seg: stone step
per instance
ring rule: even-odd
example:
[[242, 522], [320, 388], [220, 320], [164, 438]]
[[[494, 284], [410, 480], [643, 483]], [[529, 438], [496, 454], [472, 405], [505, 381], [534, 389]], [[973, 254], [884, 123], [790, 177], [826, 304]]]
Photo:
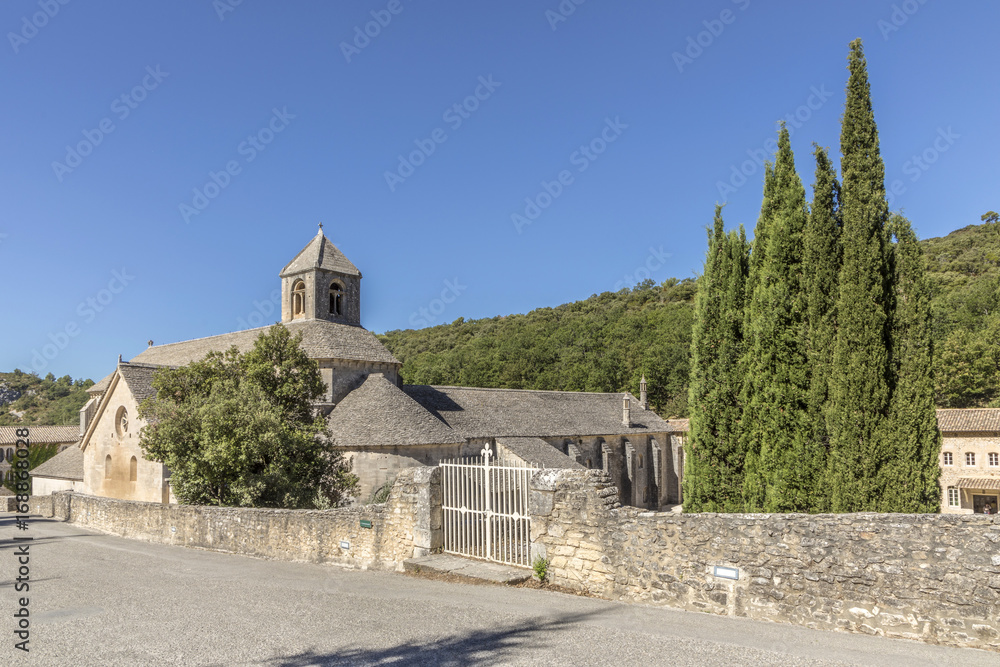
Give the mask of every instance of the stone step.
[[448, 554], [434, 554], [426, 556], [404, 560], [404, 571], [416, 574], [444, 574], [461, 577], [471, 580], [510, 585], [515, 585], [523, 582], [531, 578], [533, 572], [529, 569], [521, 568], [500, 564], [464, 558]]

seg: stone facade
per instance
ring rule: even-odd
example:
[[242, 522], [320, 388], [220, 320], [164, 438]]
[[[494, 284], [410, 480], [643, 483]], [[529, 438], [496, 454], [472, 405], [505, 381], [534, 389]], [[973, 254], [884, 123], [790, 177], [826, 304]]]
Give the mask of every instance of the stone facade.
[[66, 491], [81, 493], [85, 492], [85, 486], [82, 480], [57, 479], [38, 476], [34, 476], [32, 480], [32, 494], [40, 496]]
[[[149, 542], [199, 548], [269, 559], [331, 563], [350, 567], [402, 569], [402, 560], [427, 554], [441, 542], [440, 473], [437, 468], [416, 468], [403, 471], [398, 475], [387, 503], [321, 511], [209, 507], [140, 502], [65, 493], [30, 497], [30, 509], [33, 514], [60, 519], [97, 531]], [[362, 527], [362, 520], [370, 522], [371, 528]]]
[[399, 363], [355, 361], [351, 360], [317, 359], [321, 375], [326, 387], [326, 394], [320, 402], [321, 411], [325, 414], [329, 414], [333, 407], [347, 396], [350, 392], [359, 387], [366, 377], [373, 373], [382, 373], [393, 383], [400, 384], [399, 369]]
[[[138, 417], [138, 401], [126, 383], [116, 376], [102, 402], [103, 409], [97, 413], [97, 419], [90, 427], [83, 451], [84, 468], [83, 473], [83, 488], [92, 495], [151, 502], [170, 502], [169, 473], [163, 464], [145, 459], [139, 444], [139, 432], [143, 422]], [[127, 422], [123, 427], [122, 418]]]
[[601, 470], [609, 475], [619, 492], [618, 499], [624, 505], [654, 509], [681, 503], [680, 488], [680, 470], [675, 466], [682, 446], [673, 434], [662, 432], [627, 436], [613, 435], [567, 438], [542, 438], [547, 442], [588, 469]]
[[[549, 558], [549, 575], [554, 584], [612, 599], [639, 601], [704, 612], [799, 624], [818, 629], [849, 631], [1000, 651], [1000, 517], [976, 516], [875, 514], [809, 515], [727, 514], [677, 514], [618, 507], [610, 477], [601, 471], [543, 471], [533, 476], [531, 498], [533, 555]], [[738, 578], [734, 580], [716, 576], [716, 567], [730, 568]]]
[[365, 449], [355, 449], [345, 455], [351, 463], [351, 471], [359, 477], [359, 487], [358, 498], [363, 501], [369, 498], [373, 491], [413, 468], [438, 465], [440, 460], [479, 455], [482, 447], [469, 443], [458, 445], [427, 445], [384, 447]]
[[940, 457], [941, 469], [940, 481], [942, 496], [941, 512], [951, 514], [961, 514], [982, 513], [986, 504], [990, 503], [991, 513], [996, 514], [1000, 505], [1000, 432], [972, 432], [956, 433], [944, 432]]

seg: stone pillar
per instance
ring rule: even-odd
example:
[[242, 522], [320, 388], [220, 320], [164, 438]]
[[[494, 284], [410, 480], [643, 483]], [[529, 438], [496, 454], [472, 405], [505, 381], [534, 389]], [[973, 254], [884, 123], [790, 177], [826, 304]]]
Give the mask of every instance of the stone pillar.
[[414, 557], [424, 556], [443, 546], [443, 526], [441, 469], [437, 466], [412, 469], [413, 481], [416, 491], [416, 496], [413, 534], [414, 538]]

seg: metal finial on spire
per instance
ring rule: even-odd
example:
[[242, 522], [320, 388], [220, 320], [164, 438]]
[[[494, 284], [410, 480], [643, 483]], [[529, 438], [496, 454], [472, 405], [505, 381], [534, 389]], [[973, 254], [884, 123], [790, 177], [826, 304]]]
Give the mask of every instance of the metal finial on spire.
[[323, 224], [322, 222], [318, 222], [320, 223], [318, 224], [320, 233], [322, 233], [323, 228]]

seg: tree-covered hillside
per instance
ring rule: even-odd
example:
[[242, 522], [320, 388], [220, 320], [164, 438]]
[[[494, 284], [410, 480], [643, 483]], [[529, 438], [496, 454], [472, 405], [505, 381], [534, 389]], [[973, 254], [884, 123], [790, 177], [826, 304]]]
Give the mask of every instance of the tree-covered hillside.
[[[644, 372], [648, 380], [651, 405], [664, 417], [687, 415], [687, 385], [695, 279], [670, 279], [657, 286], [650, 280], [633, 288], [591, 296], [585, 300], [510, 316], [466, 321], [461, 318], [450, 324], [416, 330], [394, 330], [379, 337], [403, 364], [402, 375], [406, 383], [586, 391], [638, 391], [639, 378]], [[933, 286], [933, 302], [937, 404], [942, 407], [981, 407], [1000, 404], [1000, 317], [1000, 223], [992, 212], [983, 216], [984, 224], [966, 226], [944, 237], [921, 241], [928, 276]]]
[[0, 373], [0, 425], [36, 424], [49, 425], [73, 425], [79, 423], [79, 411], [89, 398], [86, 390], [95, 384], [92, 380], [74, 380], [67, 375], [57, 379], [50, 373], [43, 378], [16, 369], [10, 373]]
[[379, 337], [403, 364], [403, 376], [406, 383], [553, 390], [613, 392], [628, 390], [637, 393], [641, 374], [647, 375], [650, 403], [664, 416], [686, 413], [688, 365], [695, 281], [671, 279], [658, 286], [649, 280], [631, 289], [591, 296], [586, 300], [533, 311], [527, 314], [466, 321], [460, 318], [453, 323], [419, 330], [391, 331]]

